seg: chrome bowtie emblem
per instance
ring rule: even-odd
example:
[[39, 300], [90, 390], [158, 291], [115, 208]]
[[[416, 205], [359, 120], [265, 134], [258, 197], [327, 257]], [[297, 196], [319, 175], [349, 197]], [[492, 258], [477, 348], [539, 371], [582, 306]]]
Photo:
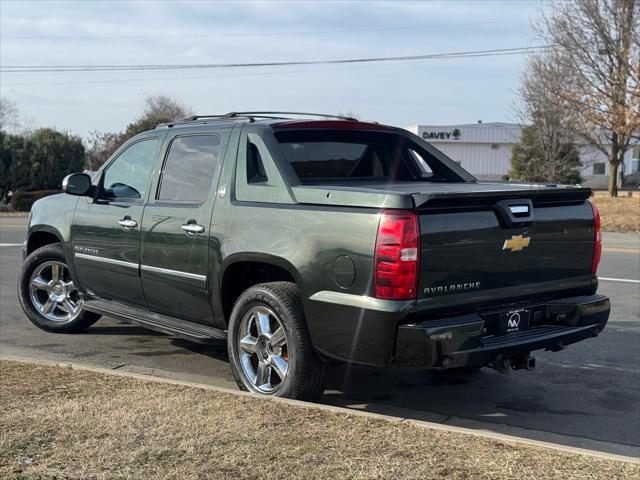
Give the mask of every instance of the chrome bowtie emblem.
[[505, 240], [503, 245], [502, 250], [509, 250], [512, 252], [520, 251], [529, 246], [531, 240], [530, 237], [523, 237], [521, 234], [516, 236], [512, 236], [511, 239]]

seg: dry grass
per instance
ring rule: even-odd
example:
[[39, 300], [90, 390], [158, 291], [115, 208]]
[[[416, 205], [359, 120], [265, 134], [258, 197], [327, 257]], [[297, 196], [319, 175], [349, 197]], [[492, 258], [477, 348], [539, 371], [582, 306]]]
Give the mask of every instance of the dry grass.
[[0, 362], [0, 478], [29, 479], [103, 479], [136, 478], [154, 479], [239, 478], [336, 478], [495, 479], [512, 478], [589, 479], [640, 478], [640, 465], [522, 446], [515, 446], [468, 435], [430, 430], [415, 426], [276, 403], [260, 399], [60, 368]]
[[621, 232], [631, 232], [640, 233], [640, 197], [621, 197], [611, 197], [604, 195], [597, 195], [592, 198], [598, 208], [601, 215], [602, 227], [604, 231]]
[[0, 211], [0, 218], [5, 217], [28, 217], [29, 213], [30, 212], [14, 211]]

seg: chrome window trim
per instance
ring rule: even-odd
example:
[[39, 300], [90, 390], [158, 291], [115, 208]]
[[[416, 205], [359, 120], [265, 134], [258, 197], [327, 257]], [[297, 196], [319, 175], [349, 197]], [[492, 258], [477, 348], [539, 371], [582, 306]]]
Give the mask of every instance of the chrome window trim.
[[73, 254], [75, 257], [95, 261], [105, 263], [113, 264], [126, 267], [138, 269], [138, 264], [130, 262], [91, 255], [77, 252]]
[[141, 270], [155, 273], [166, 274], [186, 278], [200, 281], [201, 282], [206, 283], [207, 277], [203, 275], [180, 271], [146, 265], [141, 265]]

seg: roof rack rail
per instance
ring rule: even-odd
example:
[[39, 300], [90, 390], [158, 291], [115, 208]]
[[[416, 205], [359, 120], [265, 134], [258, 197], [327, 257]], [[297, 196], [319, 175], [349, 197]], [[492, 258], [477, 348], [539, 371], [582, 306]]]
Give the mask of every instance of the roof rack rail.
[[[228, 117], [224, 115], [194, 115], [180, 120], [162, 123], [157, 125], [156, 128], [162, 128], [171, 127], [179, 125], [183, 125], [193, 123], [201, 123], [203, 124], [208, 123], [211, 121], [223, 121], [231, 119], [233, 117]], [[249, 117], [234, 117], [237, 119], [244, 119], [253, 122], [253, 119]]]
[[332, 118], [353, 121], [357, 121], [357, 119], [351, 117], [336, 115], [314, 113], [302, 112], [267, 111], [247, 111], [243, 112], [230, 112], [223, 115], [195, 115], [187, 118], [185, 121], [194, 121], [205, 118], [210, 118], [229, 119], [242, 117], [271, 118], [283, 118], [281, 117], [274, 117], [271, 115], [295, 115], [312, 116], [326, 118]]
[[168, 122], [157, 125], [156, 128], [169, 128], [177, 125], [181, 125], [198, 122], [206, 123], [210, 121], [238, 120], [243, 119], [253, 123], [255, 118], [268, 119], [288, 119], [284, 115], [292, 115], [313, 116], [317, 117], [350, 121], [359, 121], [355, 118], [346, 116], [300, 112], [279, 112], [257, 111], [255, 112], [231, 112], [224, 114], [200, 115], [194, 115], [179, 121]]

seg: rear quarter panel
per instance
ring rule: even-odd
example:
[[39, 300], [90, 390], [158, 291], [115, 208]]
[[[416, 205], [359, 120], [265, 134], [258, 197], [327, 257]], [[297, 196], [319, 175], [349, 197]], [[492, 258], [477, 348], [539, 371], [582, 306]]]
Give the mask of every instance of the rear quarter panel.
[[[299, 205], [239, 202], [230, 200], [226, 202], [217, 201], [212, 221], [212, 235], [219, 244], [219, 255], [217, 259], [220, 275], [230, 265], [240, 260], [270, 261], [286, 269], [294, 276], [305, 298], [321, 290], [339, 291], [359, 295], [366, 295], [371, 292], [372, 278], [372, 265], [378, 220], [377, 209], [333, 208]], [[338, 256], [347, 256], [353, 261], [355, 272], [353, 283], [347, 287], [340, 287], [334, 279], [333, 266]]]
[[[301, 291], [307, 325], [313, 343], [317, 350], [330, 357], [364, 363], [383, 364], [389, 362], [392, 352], [388, 349], [373, 359], [366, 353], [373, 339], [362, 333], [362, 323], [367, 321], [360, 316], [361, 309], [344, 305], [310, 299], [316, 292], [338, 292], [360, 297], [372, 294], [373, 255], [379, 218], [378, 209], [356, 208], [335, 208], [312, 206], [240, 202], [230, 199], [216, 202], [211, 228], [211, 237], [218, 248], [213, 246], [210, 252], [214, 277], [214, 308], [221, 317], [220, 286], [225, 270], [237, 261], [259, 261], [280, 266], [292, 275]], [[339, 258], [348, 257], [353, 264], [354, 276], [351, 285], [339, 285], [334, 274], [334, 265]], [[372, 322], [380, 322], [387, 340], [386, 345], [393, 346], [397, 322], [389, 322], [378, 317], [368, 322], [368, 333], [376, 330]]]

